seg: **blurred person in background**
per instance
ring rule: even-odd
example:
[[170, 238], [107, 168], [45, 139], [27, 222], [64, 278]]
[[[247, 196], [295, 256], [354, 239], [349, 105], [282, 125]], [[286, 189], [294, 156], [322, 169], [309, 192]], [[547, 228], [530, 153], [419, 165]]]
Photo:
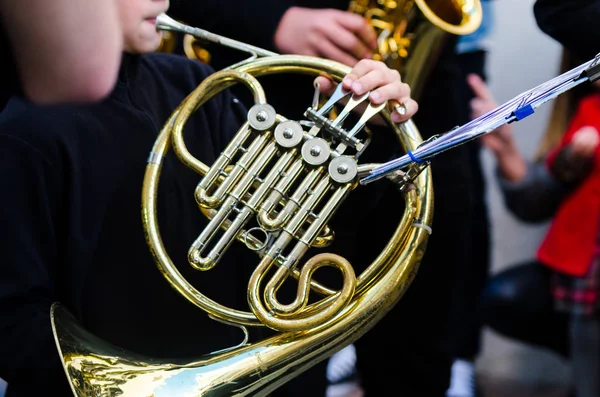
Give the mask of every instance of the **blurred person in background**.
[[[475, 361], [480, 352], [482, 327], [480, 308], [480, 299], [490, 271], [490, 229], [486, 197], [486, 188], [481, 161], [481, 143], [479, 139], [465, 144], [468, 151], [468, 159], [472, 173], [471, 189], [473, 198], [469, 204], [472, 210], [471, 223], [471, 252], [465, 255], [465, 260], [457, 264], [455, 287], [451, 316], [451, 351], [453, 359], [450, 387], [447, 392], [447, 397], [475, 397], [481, 395], [480, 388], [476, 380]], [[487, 81], [486, 65], [487, 57], [491, 47], [490, 38], [494, 28], [493, 4], [491, 0], [482, 0], [483, 18], [481, 25], [474, 33], [460, 37], [457, 44], [459, 71], [457, 82], [460, 96], [458, 102], [460, 114], [460, 126], [471, 120], [472, 114], [470, 105], [475, 93], [466, 78], [471, 74], [477, 74], [483, 81]]]
[[[575, 88], [556, 99], [548, 127], [535, 161], [527, 161], [520, 152], [512, 136], [511, 125], [506, 125], [481, 138], [483, 145], [491, 151], [497, 162], [497, 175], [507, 208], [521, 220], [528, 222], [540, 222], [551, 219], [550, 227], [533, 260], [510, 268], [492, 277], [484, 293], [483, 306], [486, 323], [503, 335], [528, 343], [549, 347], [569, 357], [573, 367], [575, 397], [591, 397], [600, 395], [600, 325], [598, 308], [600, 304], [600, 181], [600, 83]], [[482, 115], [497, 106], [486, 85], [475, 74], [468, 78], [478, 97], [472, 101], [474, 116]], [[564, 50], [561, 73], [582, 63]]]
[[600, 51], [600, 23], [600, 0], [536, 0], [533, 9], [536, 22], [542, 31], [568, 49], [575, 56], [584, 60], [593, 59]]

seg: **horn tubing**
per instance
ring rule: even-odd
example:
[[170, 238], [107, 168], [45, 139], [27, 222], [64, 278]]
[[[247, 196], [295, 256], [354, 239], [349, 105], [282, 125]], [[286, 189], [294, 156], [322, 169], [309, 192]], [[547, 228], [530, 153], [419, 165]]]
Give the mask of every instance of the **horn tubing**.
[[[432, 179], [429, 168], [425, 167], [413, 180], [414, 188], [404, 192], [405, 208], [397, 228], [380, 254], [358, 278], [351, 300], [336, 316], [313, 328], [297, 332], [285, 332], [256, 343], [204, 356], [191, 362], [180, 360], [159, 360], [134, 354], [106, 342], [87, 331], [60, 304], [53, 304], [51, 314], [53, 331], [74, 396], [92, 396], [119, 395], [124, 397], [152, 395], [156, 397], [188, 395], [201, 396], [264, 396], [359, 338], [370, 329], [398, 302], [414, 279], [428, 241], [428, 232], [414, 224], [431, 224], [433, 213]], [[183, 125], [195, 110], [217, 93], [236, 82], [218, 72], [208, 78], [176, 108], [159, 135], [149, 157], [142, 189], [142, 218], [146, 239], [157, 266], [170, 285], [184, 297], [216, 319], [241, 325], [261, 325], [254, 314], [223, 307], [202, 294], [181, 275], [166, 251], [159, 231], [156, 209], [158, 186], [163, 160], [172, 143], [181, 161], [204, 176], [210, 167], [189, 155], [181, 137]], [[256, 76], [285, 72], [327, 76], [339, 81], [350, 71], [348, 67], [335, 62], [304, 56], [275, 56], [271, 53], [194, 28], [189, 28], [165, 16], [160, 19], [160, 30], [178, 30], [228, 46], [247, 50], [263, 57], [236, 66], [236, 73]], [[399, 125], [393, 124], [389, 110], [382, 113], [405, 150], [415, 150], [423, 140], [411, 120]], [[305, 308], [302, 319], [325, 308], [340, 295], [339, 291]], [[307, 279], [314, 268], [321, 265], [322, 256], [311, 259], [315, 261], [301, 277]], [[349, 272], [353, 270], [346, 261], [336, 265]], [[369, 172], [375, 165], [358, 166], [360, 172]], [[325, 260], [335, 263], [338, 259], [330, 254], [324, 254]]]

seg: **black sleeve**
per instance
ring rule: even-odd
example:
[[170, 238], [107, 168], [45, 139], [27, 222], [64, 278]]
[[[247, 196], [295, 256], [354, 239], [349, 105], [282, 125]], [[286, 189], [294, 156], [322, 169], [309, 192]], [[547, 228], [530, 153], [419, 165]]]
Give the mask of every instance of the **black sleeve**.
[[0, 52], [2, 55], [2, 63], [4, 66], [4, 71], [0, 76], [0, 111], [3, 109], [10, 97], [16, 94], [22, 95], [22, 90], [19, 83], [19, 75], [17, 69], [16, 62], [13, 55], [13, 51], [7, 34], [4, 30], [2, 25], [0, 22]]
[[54, 383], [66, 379], [52, 333], [50, 317], [50, 309], [54, 296], [53, 269], [51, 264], [57, 259], [55, 221], [56, 217], [58, 181], [54, 170], [46, 159], [26, 142], [12, 136], [0, 135], [0, 239], [0, 275], [0, 377], [8, 381], [7, 397], [35, 395], [39, 392], [57, 391]]
[[574, 53], [586, 60], [593, 58], [600, 50], [600, 8], [600, 1], [596, 0], [536, 0], [534, 7], [534, 14], [539, 28], [544, 32]]
[[210, 115], [217, 115], [209, 120], [214, 124], [210, 129], [212, 133], [212, 138], [215, 145], [215, 149], [218, 154], [225, 148], [247, 119], [247, 112], [245, 106], [233, 96], [229, 92], [225, 91], [217, 96], [213, 105], [208, 111]]
[[202, 28], [227, 37], [246, 42], [265, 49], [274, 50], [273, 38], [280, 20], [289, 7], [294, 6], [295, 0], [279, 0], [275, 1], [263, 0], [250, 1], [246, 0], [171, 0], [169, 14], [174, 18], [180, 20], [189, 25]]
[[563, 199], [569, 190], [565, 185], [557, 181], [549, 171], [543, 162], [536, 162], [528, 166], [527, 174], [523, 180], [516, 183], [512, 183], [506, 180], [498, 173], [498, 178], [505, 204], [511, 213], [521, 220], [527, 222], [542, 222], [551, 218], [554, 214]]
[[580, 185], [589, 175], [592, 171], [594, 166], [593, 158], [578, 158], [571, 154], [571, 145], [568, 145], [558, 151], [549, 168], [550, 172], [556, 180], [563, 184], [571, 190]]

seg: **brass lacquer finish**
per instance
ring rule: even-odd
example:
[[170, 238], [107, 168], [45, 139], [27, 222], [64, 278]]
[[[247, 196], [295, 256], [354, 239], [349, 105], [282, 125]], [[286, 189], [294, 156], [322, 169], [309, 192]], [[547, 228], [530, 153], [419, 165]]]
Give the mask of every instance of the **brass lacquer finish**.
[[[303, 262], [305, 254], [310, 247], [327, 245], [334, 236], [327, 224], [344, 200], [357, 186], [358, 177], [373, 168], [375, 164], [358, 164], [359, 154], [366, 148], [367, 138], [359, 133], [361, 121], [349, 133], [343, 122], [351, 107], [360, 105], [366, 98], [350, 96], [339, 88], [322, 108], [307, 108], [305, 124], [286, 119], [270, 106], [256, 77], [276, 73], [297, 73], [328, 76], [339, 82], [351, 70], [346, 66], [319, 58], [289, 55], [266, 55], [209, 76], [174, 111], [160, 133], [150, 154], [143, 184], [142, 215], [147, 242], [159, 269], [168, 283], [184, 297], [216, 319], [244, 326], [267, 326], [279, 332], [274, 337], [184, 362], [141, 357], [106, 343], [85, 330], [60, 305], [53, 306], [52, 318], [55, 336], [75, 396], [263, 396], [362, 336], [397, 303], [412, 281], [426, 246], [428, 231], [418, 225], [431, 223], [433, 205], [431, 175], [426, 164], [415, 170], [409, 187], [404, 181], [399, 186], [405, 197], [405, 208], [390, 208], [400, 219], [397, 229], [377, 258], [358, 276], [347, 260], [333, 253], [321, 253]], [[183, 163], [201, 175], [195, 194], [201, 210], [210, 220], [188, 252], [189, 265], [203, 272], [217, 265], [231, 244], [244, 244], [257, 253], [257, 264], [248, 284], [249, 312], [223, 306], [204, 295], [183, 277], [165, 249], [158, 225], [156, 210], [162, 162], [171, 147]], [[190, 116], [216, 94], [235, 83], [243, 83], [254, 94], [255, 104], [248, 112], [248, 118], [215, 162], [210, 166], [193, 157], [185, 146], [184, 127]], [[412, 121], [397, 125], [392, 123], [388, 109], [368, 105], [361, 119], [365, 122], [378, 113], [384, 117], [404, 150], [414, 149], [423, 141]], [[344, 285], [338, 290], [332, 290], [311, 279], [323, 265], [338, 269]], [[297, 297], [291, 303], [281, 303], [276, 292], [288, 277], [294, 277], [298, 282]], [[326, 119], [330, 105], [345, 97], [347, 105], [334, 120]], [[308, 293], [321, 293], [322, 299], [309, 304]]]
[[427, 77], [435, 63], [442, 45], [449, 34], [456, 35], [464, 35], [472, 33], [480, 26], [482, 18], [482, 10], [480, 0], [351, 0], [348, 11], [364, 16], [376, 31], [378, 39], [378, 48], [374, 55], [374, 59], [380, 60], [386, 63], [389, 67], [400, 71], [403, 79], [411, 88], [413, 98], [418, 100], [420, 96]]
[[[196, 39], [193, 35], [185, 34], [181, 40], [182, 42], [182, 49], [186, 57], [199, 61], [199, 62], [209, 64], [212, 57], [211, 53], [205, 48], [203, 46], [201, 42]], [[162, 31], [162, 39], [159, 46], [155, 51], [157, 52], [174, 53], [178, 44], [179, 38], [177, 34], [169, 31]]]

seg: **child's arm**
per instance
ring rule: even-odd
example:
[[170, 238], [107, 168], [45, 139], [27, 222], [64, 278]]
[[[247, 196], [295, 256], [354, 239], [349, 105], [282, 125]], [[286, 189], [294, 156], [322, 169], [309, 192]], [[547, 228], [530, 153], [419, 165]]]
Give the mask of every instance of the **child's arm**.
[[[518, 149], [512, 134], [512, 126], [505, 124], [497, 130], [488, 134], [484, 135], [480, 138], [483, 146], [490, 150], [495, 157], [497, 162], [500, 175], [509, 182], [517, 183], [524, 179], [527, 172], [527, 163]], [[468, 83], [474, 92], [476, 97], [471, 101], [472, 118], [476, 118], [494, 109], [498, 106], [487, 86], [477, 74], [468, 75]]]
[[34, 0], [24, 1], [0, 0], [0, 16], [4, 30], [10, 40], [23, 90], [28, 99], [41, 104], [100, 100], [110, 93], [116, 82], [123, 49], [123, 38], [115, 0], [73, 2], [69, 0]]
[[504, 196], [507, 207], [519, 218], [526, 221], [542, 221], [553, 216], [565, 196], [580, 184], [589, 174], [593, 166], [593, 157], [600, 140], [598, 132], [594, 127], [586, 126], [576, 131], [570, 143], [559, 150], [549, 167], [544, 161], [529, 165], [525, 176], [518, 182], [511, 182], [500, 177], [499, 180]]
[[567, 193], [570, 191], [565, 184], [559, 182], [550, 172], [544, 162], [535, 162], [527, 165], [527, 171], [523, 178], [516, 182], [512, 182], [499, 175], [497, 179], [503, 196], [504, 202], [509, 211], [522, 221], [527, 222], [542, 222], [551, 218], [554, 214]]

